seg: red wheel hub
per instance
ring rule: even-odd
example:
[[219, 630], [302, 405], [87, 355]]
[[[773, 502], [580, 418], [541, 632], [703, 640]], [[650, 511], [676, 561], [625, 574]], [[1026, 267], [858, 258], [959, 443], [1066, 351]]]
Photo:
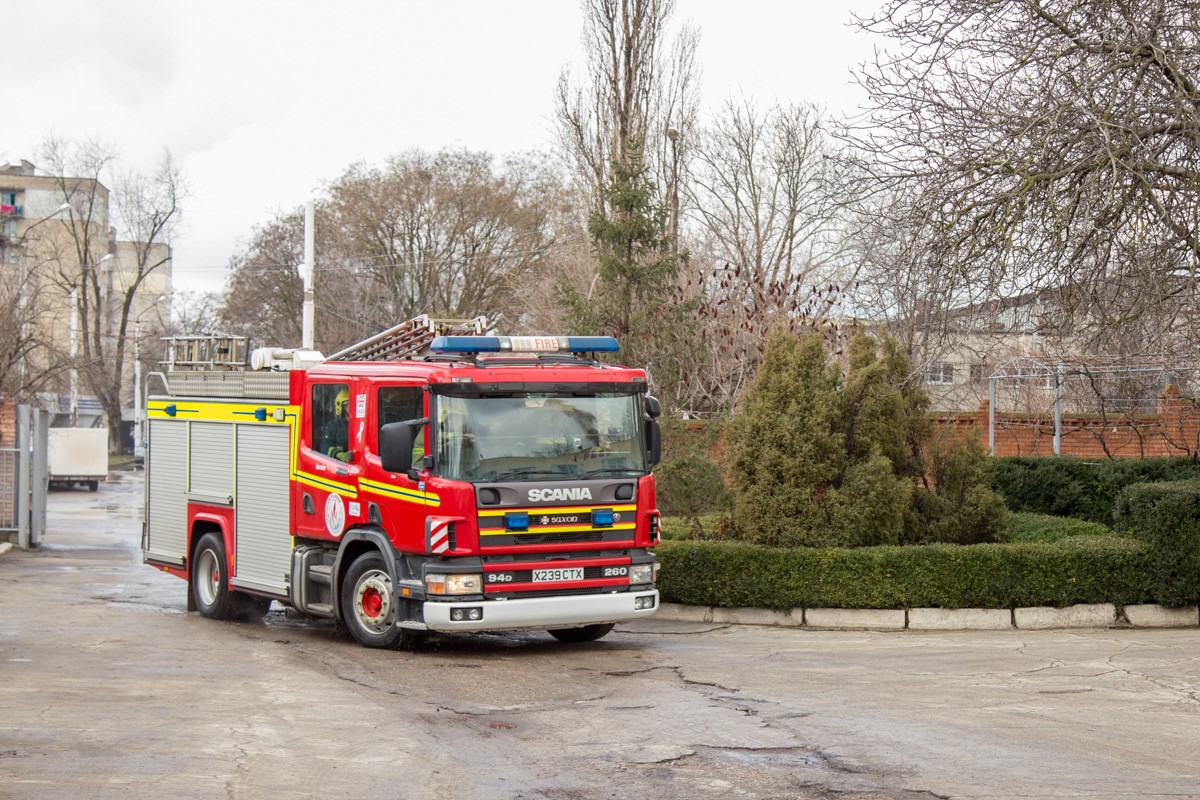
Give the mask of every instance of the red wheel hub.
[[371, 587], [365, 590], [361, 597], [361, 605], [364, 613], [368, 616], [373, 618], [379, 616], [382, 610], [383, 604], [383, 600], [381, 595], [375, 588]]

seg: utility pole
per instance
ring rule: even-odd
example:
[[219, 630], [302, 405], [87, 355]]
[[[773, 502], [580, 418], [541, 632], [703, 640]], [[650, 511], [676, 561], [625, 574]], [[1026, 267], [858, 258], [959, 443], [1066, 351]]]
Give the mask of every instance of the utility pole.
[[304, 250], [304, 262], [301, 266], [301, 275], [303, 282], [302, 326], [302, 348], [308, 350], [314, 349], [314, 313], [315, 309], [314, 294], [314, 229], [315, 207], [314, 202], [310, 200], [305, 205], [305, 216], [304, 229], [305, 233]]
[[73, 287], [70, 293], [70, 331], [69, 354], [70, 361], [69, 388], [69, 400], [70, 428], [77, 428], [78, 412], [78, 370], [77, 366], [79, 313], [78, 308], [78, 287]]

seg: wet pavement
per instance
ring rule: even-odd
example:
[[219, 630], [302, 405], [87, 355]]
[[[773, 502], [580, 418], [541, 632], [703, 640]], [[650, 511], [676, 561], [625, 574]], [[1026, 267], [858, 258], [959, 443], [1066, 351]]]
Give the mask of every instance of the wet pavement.
[[292, 618], [277, 608], [261, 623], [218, 623], [185, 612], [186, 583], [140, 564], [141, 477], [121, 472], [99, 490], [51, 493], [49, 534], [40, 550], [0, 555], [0, 798], [568, 798], [1015, 798], [1200, 797], [1200, 632], [1194, 629], [855, 633], [652, 621], [621, 627], [600, 642], [567, 646], [542, 633], [430, 637], [411, 652], [371, 652], [337, 636], [331, 624]]

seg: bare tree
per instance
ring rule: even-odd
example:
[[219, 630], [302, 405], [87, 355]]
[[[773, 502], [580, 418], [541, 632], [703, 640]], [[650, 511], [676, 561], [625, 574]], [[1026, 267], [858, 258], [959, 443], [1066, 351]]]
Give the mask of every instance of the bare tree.
[[[303, 209], [295, 209], [289, 212], [281, 212], [267, 222], [255, 228], [250, 241], [243, 252], [233, 258], [231, 275], [225, 289], [222, 303], [217, 316], [226, 331], [256, 339], [275, 346], [299, 345], [301, 338], [301, 307], [303, 300], [303, 285], [297, 268], [303, 260], [304, 235]], [[322, 288], [325, 282], [318, 277], [317, 285]]]
[[512, 305], [511, 285], [515, 276], [540, 267], [552, 234], [544, 200], [557, 194], [557, 177], [530, 158], [510, 159], [498, 171], [487, 152], [444, 151], [434, 154], [411, 151], [389, 159], [381, 169], [357, 165], [332, 185], [328, 209], [331, 223], [338, 231], [353, 268], [368, 276], [389, 302], [383, 312], [396, 319], [427, 312], [460, 317], [479, 313], [497, 315]]
[[[585, 25], [583, 38], [588, 72], [582, 84], [574, 85], [568, 72], [561, 75], [556, 96], [556, 119], [562, 148], [576, 178], [588, 198], [591, 212], [605, 211], [605, 191], [612, 181], [612, 163], [651, 168], [659, 187], [671, 186], [678, 178], [681, 156], [686, 164], [686, 148], [696, 120], [698, 104], [696, 53], [699, 39], [697, 31], [684, 26], [670, 45], [666, 44], [667, 26], [674, 9], [674, 0], [582, 0]], [[667, 139], [668, 130], [676, 130], [676, 139]]]
[[691, 209], [703, 232], [711, 237], [715, 259], [742, 268], [746, 279], [761, 287], [825, 280], [837, 277], [839, 256], [845, 249], [844, 228], [839, 219], [845, 188], [837, 178], [836, 164], [819, 110], [809, 105], [778, 106], [761, 114], [750, 100], [728, 101], [720, 115], [704, 129], [695, 146], [688, 196]]
[[[182, 174], [166, 152], [152, 175], [128, 172], [118, 179], [115, 192], [109, 197], [101, 181], [115, 160], [110, 147], [94, 142], [76, 144], [50, 137], [43, 146], [42, 157], [48, 171], [55, 176], [61, 196], [69, 206], [66, 229], [74, 251], [72, 257], [59, 262], [56, 279], [61, 289], [71, 294], [79, 320], [81, 351], [77, 363], [87, 384], [104, 409], [110, 433], [110, 448], [115, 452], [120, 448], [128, 346], [136, 301], [147, 279], [171, 261], [169, 244], [185, 190]], [[129, 244], [120, 253], [110, 233], [111, 228]]]
[[947, 308], [993, 297], [1053, 288], [1061, 291], [1058, 325], [1103, 334], [1152, 312], [1155, 323], [1143, 348], [1177, 329], [1177, 312], [1187, 307], [1166, 275], [1200, 270], [1200, 92], [1193, 77], [1200, 73], [1200, 31], [1195, 0], [890, 0], [862, 26], [895, 42], [861, 77], [874, 106], [850, 131], [873, 185], [886, 195], [881, 221], [900, 235], [882, 265], [930, 276], [922, 293], [925, 303]]
[[[481, 314], [515, 323], [525, 309], [524, 291], [539, 282], [544, 288], [553, 284], [559, 272], [547, 258], [564, 239], [579, 240], [578, 228], [563, 208], [570, 202], [559, 176], [535, 155], [512, 157], [498, 167], [488, 153], [461, 151], [410, 151], [388, 159], [383, 166], [355, 165], [331, 184], [316, 213], [316, 260], [317, 346], [329, 353], [420, 313], [464, 317]], [[280, 343], [299, 342], [301, 287], [295, 268], [302, 258], [303, 225], [299, 210], [282, 214], [256, 230], [248, 249], [236, 259], [221, 316], [235, 332]]]
[[856, 268], [849, 227], [852, 218], [833, 140], [826, 135], [820, 111], [811, 105], [776, 106], [764, 111], [745, 98], [728, 101], [716, 117], [694, 133], [686, 189], [692, 263], [679, 291], [682, 297], [691, 299], [696, 310], [697, 329], [691, 332], [692, 346], [683, 348], [692, 365], [681, 371], [683, 406], [689, 413], [716, 413], [732, 408], [757, 369], [767, 335], [777, 328], [815, 330], [834, 338], [845, 285], [853, 281]]
[[[46, 312], [43, 295], [37, 291], [36, 272], [25, 264], [23, 269], [4, 269], [0, 274], [0, 306], [9, 311], [0, 315], [0, 405], [14, 398], [23, 402], [32, 394], [40, 389], [64, 367], [54, 358], [38, 325], [39, 318]], [[31, 369], [30, 364], [37, 364], [37, 369]]]

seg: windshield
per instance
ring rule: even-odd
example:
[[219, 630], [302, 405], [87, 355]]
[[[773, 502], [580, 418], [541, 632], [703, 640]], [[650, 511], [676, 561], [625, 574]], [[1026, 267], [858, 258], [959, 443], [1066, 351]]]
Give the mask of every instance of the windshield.
[[530, 394], [504, 397], [437, 397], [436, 421], [437, 471], [444, 478], [473, 481], [489, 481], [565, 479], [610, 476], [639, 476], [646, 472], [641, 408], [637, 394], [605, 394], [583, 397]]

